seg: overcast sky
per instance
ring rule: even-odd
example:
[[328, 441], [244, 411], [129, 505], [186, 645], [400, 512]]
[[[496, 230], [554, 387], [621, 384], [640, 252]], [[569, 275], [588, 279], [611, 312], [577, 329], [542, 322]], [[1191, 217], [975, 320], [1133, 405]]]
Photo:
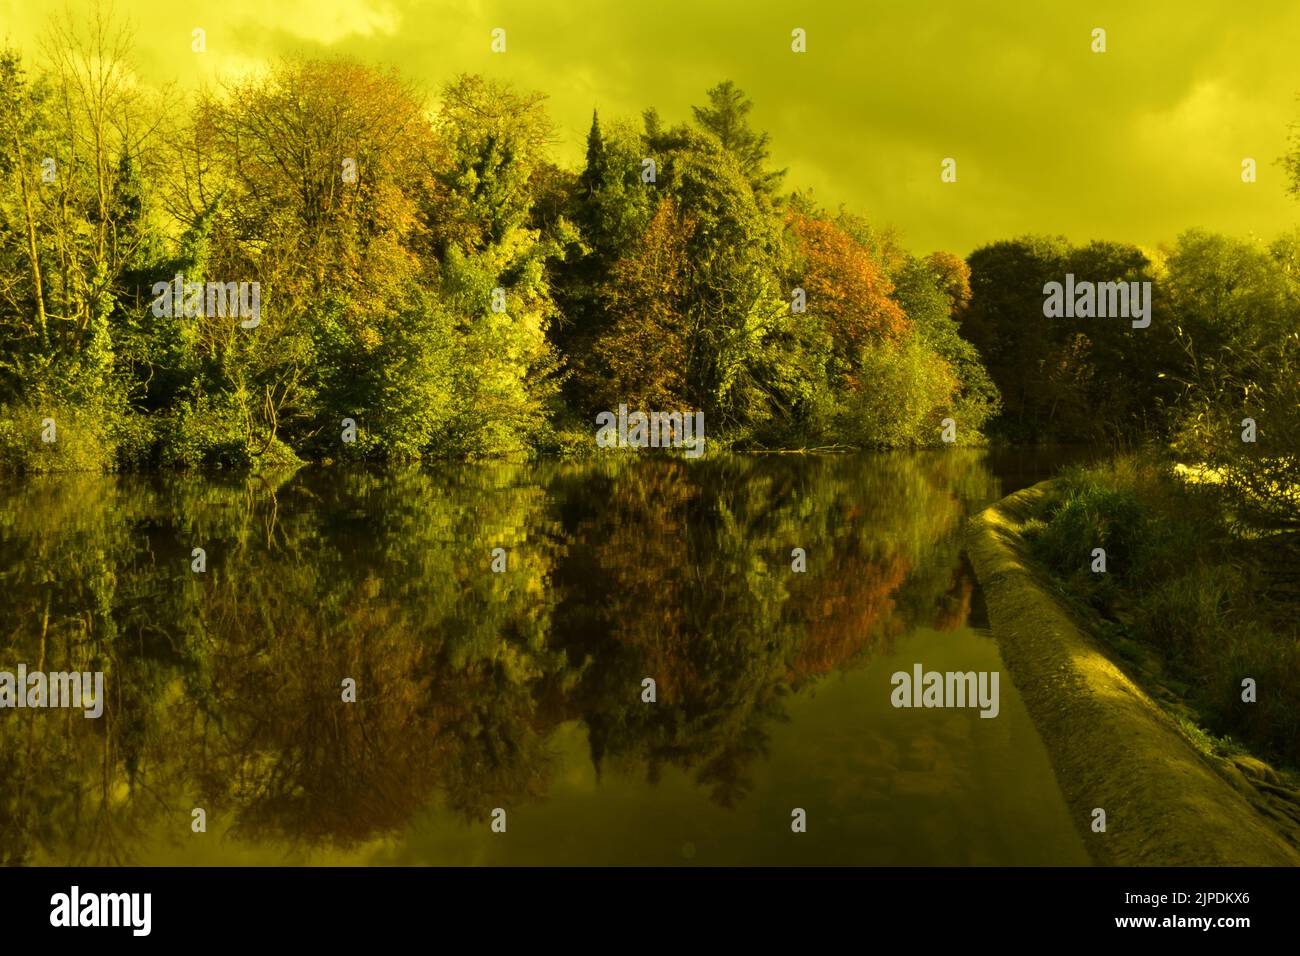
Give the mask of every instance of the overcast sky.
[[[400, 69], [435, 93], [457, 72], [478, 72], [548, 93], [561, 138], [556, 157], [573, 166], [579, 162], [591, 111], [633, 117], [653, 105], [668, 122], [686, 120], [709, 86], [730, 77], [752, 97], [754, 124], [771, 132], [774, 164], [788, 168], [787, 185], [810, 186], [823, 205], [848, 207], [903, 231], [907, 245], [920, 253], [941, 247], [963, 254], [988, 241], [1029, 232], [1062, 233], [1075, 240], [1107, 238], [1153, 245], [1193, 225], [1264, 239], [1300, 224], [1300, 203], [1287, 196], [1279, 161], [1300, 111], [1300, 1], [1220, 2], [1177, 0], [979, 2], [975, 0], [798, 0], [183, 0], [118, 0], [115, 12], [135, 25], [140, 73], [148, 82], [175, 81], [187, 89], [218, 73], [251, 69], [280, 52], [341, 52]], [[54, 4], [0, 0], [0, 38], [33, 52]], [[957, 183], [942, 184], [939, 165], [946, 156], [957, 160]], [[192, 28], [206, 29], [208, 51], [200, 56], [190, 51]], [[791, 53], [791, 29], [807, 31], [807, 54]], [[1258, 183], [1242, 184], [1241, 161], [1256, 158]], [[506, 29], [507, 53], [490, 52], [492, 28]], [[1092, 53], [1092, 29], [1106, 29], [1107, 53]], [[82, 16], [90, 5], [76, 1], [70, 8]]]

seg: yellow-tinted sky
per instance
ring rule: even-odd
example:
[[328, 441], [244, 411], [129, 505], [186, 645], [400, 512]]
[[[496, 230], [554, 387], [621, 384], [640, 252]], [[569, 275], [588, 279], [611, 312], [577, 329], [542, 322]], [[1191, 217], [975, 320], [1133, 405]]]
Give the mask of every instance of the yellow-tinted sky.
[[[649, 0], [117, 0], [115, 12], [135, 25], [141, 76], [189, 87], [222, 71], [248, 69], [281, 52], [342, 52], [372, 63], [396, 66], [431, 90], [458, 72], [480, 72], [548, 93], [559, 130], [558, 158], [578, 164], [591, 111], [633, 117], [653, 105], [669, 123], [687, 119], [706, 88], [723, 78], [734, 79], [754, 100], [754, 122], [771, 133], [773, 161], [789, 169], [788, 185], [811, 186], [824, 205], [840, 204], [900, 228], [915, 252], [944, 248], [964, 254], [981, 243], [1033, 231], [1154, 244], [1192, 226], [1267, 238], [1300, 222], [1300, 204], [1286, 195], [1280, 159], [1300, 110], [1300, 0], [1119, 0], [1115, 2], [935, 0]], [[0, 37], [33, 53], [54, 4], [0, 0]], [[939, 165], [946, 156], [957, 160], [957, 183], [942, 184]], [[1246, 156], [1258, 161], [1257, 183], [1243, 184], [1240, 165]], [[807, 31], [807, 54], [791, 53], [791, 29]], [[191, 29], [206, 30], [207, 53], [191, 53]], [[505, 28], [507, 52], [491, 53], [490, 32]], [[1092, 53], [1092, 29], [1106, 29], [1107, 52]], [[83, 17], [91, 4], [77, 0], [70, 8]]]

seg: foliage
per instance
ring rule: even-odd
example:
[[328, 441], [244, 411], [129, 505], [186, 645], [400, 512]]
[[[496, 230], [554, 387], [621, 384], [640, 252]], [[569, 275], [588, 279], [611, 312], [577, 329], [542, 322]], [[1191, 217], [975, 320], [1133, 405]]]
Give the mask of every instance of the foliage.
[[[1300, 532], [1300, 352], [1300, 272], [1296, 271], [1297, 234], [1282, 237], [1269, 248], [1193, 230], [1178, 239], [1168, 258], [1167, 300], [1178, 320], [1177, 339], [1184, 356], [1175, 375], [1184, 389], [1177, 411], [1175, 449], [1184, 460], [1203, 467], [1229, 499], [1236, 516], [1256, 526]], [[1248, 420], [1253, 423], [1255, 441], [1247, 441]]]
[[[581, 170], [560, 169], [548, 155], [555, 135], [543, 95], [467, 74], [445, 84], [435, 112], [408, 79], [349, 59], [291, 57], [175, 105], [137, 79], [128, 35], [100, 19], [57, 24], [46, 62], [33, 65], [7, 50], [0, 64], [0, 402], [14, 417], [42, 403], [96, 425], [94, 445], [66, 457], [67, 467], [254, 467], [278, 460], [520, 457], [569, 449], [598, 412], [618, 407], [703, 412], [713, 443], [767, 447], [940, 445], [941, 421], [951, 418], [964, 445], [991, 435], [1015, 441], [1171, 440], [1185, 458], [1213, 468], [1244, 521], [1295, 525], [1300, 261], [1295, 235], [1265, 248], [1194, 231], [1162, 251], [1034, 236], [990, 244], [963, 260], [947, 251], [913, 256], [896, 233], [846, 209], [828, 213], [806, 191], [783, 194], [768, 135], [753, 125], [753, 103], [729, 80], [709, 88], [690, 125], [671, 125], [649, 108], [638, 123], [593, 114]], [[1042, 286], [1069, 273], [1099, 281], [1152, 282], [1153, 324], [1134, 330], [1123, 320], [1046, 320]], [[258, 284], [261, 320], [250, 325], [217, 309], [157, 314], [158, 291], [169, 283]], [[33, 468], [31, 425], [9, 418], [5, 468]], [[1248, 416], [1258, 424], [1258, 443], [1233, 441]], [[341, 441], [345, 418], [356, 423], [356, 442]]]
[[[1300, 578], [1300, 558], [1282, 537], [1245, 534], [1229, 520], [1216, 489], [1177, 478], [1164, 457], [1147, 453], [1103, 466], [1069, 469], [1059, 479], [1057, 496], [1046, 508], [1044, 524], [1032, 541], [1036, 553], [1062, 580], [1070, 592], [1099, 610], [1125, 638], [1155, 651], [1168, 670], [1167, 678], [1189, 684], [1191, 700], [1216, 733], [1234, 735], [1265, 754], [1294, 764], [1300, 756], [1296, 719], [1300, 711], [1300, 635], [1292, 608]], [[1242, 705], [1242, 679], [1249, 677], [1262, 689], [1255, 704]], [[1107, 573], [1091, 572], [1092, 547], [1106, 548]]]

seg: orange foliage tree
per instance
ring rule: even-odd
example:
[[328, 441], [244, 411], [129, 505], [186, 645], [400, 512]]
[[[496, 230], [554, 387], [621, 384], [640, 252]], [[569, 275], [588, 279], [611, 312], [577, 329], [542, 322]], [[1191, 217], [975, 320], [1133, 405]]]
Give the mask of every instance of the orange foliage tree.
[[903, 310], [890, 297], [893, 285], [870, 252], [832, 222], [796, 214], [789, 220], [803, 264], [801, 284], [806, 293], [809, 312], [822, 318], [831, 332], [835, 356], [842, 372], [851, 373], [858, 365], [858, 356], [864, 346], [873, 342], [902, 340], [911, 327]]
[[685, 319], [688, 269], [686, 247], [694, 229], [694, 221], [680, 213], [674, 200], [665, 198], [644, 231], [637, 250], [615, 262], [602, 293], [612, 322], [607, 331], [601, 334], [580, 370], [594, 394], [602, 396], [608, 409], [623, 401], [635, 409], [685, 409], [686, 325]]

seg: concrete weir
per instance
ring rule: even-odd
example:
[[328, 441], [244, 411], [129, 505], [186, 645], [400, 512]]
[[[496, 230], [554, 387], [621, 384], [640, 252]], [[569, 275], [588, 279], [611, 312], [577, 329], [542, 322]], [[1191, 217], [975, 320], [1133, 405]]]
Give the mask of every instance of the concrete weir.
[[[1052, 483], [1045, 482], [1009, 496], [977, 515], [967, 527], [967, 550], [985, 595], [990, 623], [1006, 665], [1044, 741], [1062, 794], [1094, 862], [1105, 865], [1172, 866], [1300, 866], [1300, 855], [1189, 741], [1174, 721], [1115, 665], [1097, 640], [1085, 631], [1047, 587], [1045, 575], [1033, 562], [1021, 532], [1025, 522], [1040, 510]], [[1092, 831], [1095, 808], [1105, 810], [1106, 832]]]

